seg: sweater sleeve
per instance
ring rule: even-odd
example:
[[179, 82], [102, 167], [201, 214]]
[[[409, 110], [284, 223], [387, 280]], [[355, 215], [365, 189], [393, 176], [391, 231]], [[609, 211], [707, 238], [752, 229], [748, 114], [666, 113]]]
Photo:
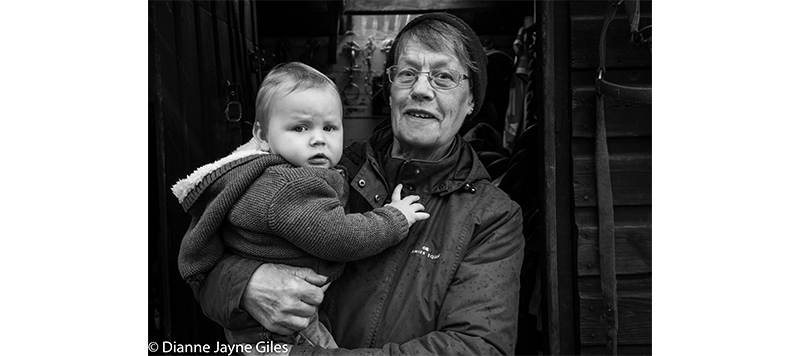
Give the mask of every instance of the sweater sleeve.
[[[346, 214], [339, 197], [344, 185], [343, 180], [338, 173], [332, 171], [322, 173], [295, 175], [286, 175], [275, 191], [270, 192], [272, 199], [258, 199], [251, 202], [261, 206], [242, 209], [250, 216], [240, 217], [250, 221], [264, 221], [268, 223], [269, 230], [313, 256], [330, 261], [343, 262], [356, 260], [375, 255], [402, 240], [408, 233], [408, 224], [402, 212], [393, 207], [388, 206], [358, 214]], [[307, 168], [316, 171], [320, 168]], [[342, 186], [335, 190], [336, 185]]]

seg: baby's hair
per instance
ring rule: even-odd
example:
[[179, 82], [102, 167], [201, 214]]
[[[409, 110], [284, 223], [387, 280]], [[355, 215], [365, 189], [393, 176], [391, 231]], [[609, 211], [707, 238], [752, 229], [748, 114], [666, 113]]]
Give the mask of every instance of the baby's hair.
[[315, 69], [305, 64], [297, 62], [289, 62], [279, 64], [272, 69], [263, 80], [258, 91], [256, 101], [256, 122], [260, 123], [262, 130], [267, 131], [271, 103], [277, 95], [285, 96], [295, 91], [300, 91], [310, 89], [329, 89], [332, 93], [338, 97], [338, 89], [335, 83], [331, 79]]

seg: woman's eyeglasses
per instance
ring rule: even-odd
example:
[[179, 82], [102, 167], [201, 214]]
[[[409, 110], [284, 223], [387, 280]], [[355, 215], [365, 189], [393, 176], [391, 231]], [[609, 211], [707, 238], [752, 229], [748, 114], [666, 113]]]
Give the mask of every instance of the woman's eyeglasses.
[[444, 69], [438, 69], [427, 72], [421, 72], [411, 68], [402, 68], [398, 66], [392, 66], [386, 70], [390, 81], [392, 83], [403, 89], [412, 87], [417, 81], [420, 75], [425, 74], [431, 86], [436, 89], [447, 90], [455, 88], [461, 83], [461, 80], [470, 78], [468, 76], [454, 70]]

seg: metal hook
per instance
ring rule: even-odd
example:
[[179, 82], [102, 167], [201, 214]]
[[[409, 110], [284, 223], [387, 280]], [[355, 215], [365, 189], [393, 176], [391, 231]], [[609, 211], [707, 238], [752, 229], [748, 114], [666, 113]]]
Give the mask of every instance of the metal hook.
[[357, 42], [353, 40], [346, 42], [343, 48], [349, 51], [349, 57], [352, 63], [353, 62], [354, 62], [357, 55], [361, 52], [361, 48]]

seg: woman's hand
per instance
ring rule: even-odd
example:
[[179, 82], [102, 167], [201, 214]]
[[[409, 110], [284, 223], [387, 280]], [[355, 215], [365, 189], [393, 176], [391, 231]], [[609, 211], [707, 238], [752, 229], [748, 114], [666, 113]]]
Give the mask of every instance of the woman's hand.
[[312, 269], [265, 263], [258, 267], [252, 275], [244, 291], [240, 305], [255, 319], [263, 326], [270, 331], [285, 335], [290, 335], [307, 327], [311, 316], [315, 314], [324, 297], [324, 293], [329, 286], [327, 277], [317, 274]]

